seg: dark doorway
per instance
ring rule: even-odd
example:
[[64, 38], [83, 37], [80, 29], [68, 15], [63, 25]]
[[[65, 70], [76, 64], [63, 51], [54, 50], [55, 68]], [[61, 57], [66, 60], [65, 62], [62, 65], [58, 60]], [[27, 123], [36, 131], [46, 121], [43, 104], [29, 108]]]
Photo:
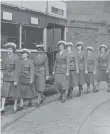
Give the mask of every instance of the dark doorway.
[[47, 46], [48, 52], [49, 64], [49, 68], [50, 74], [52, 74], [55, 60], [56, 54], [58, 50], [57, 44], [59, 40], [63, 40], [64, 38], [64, 29], [63, 31], [64, 27], [59, 25], [49, 23], [47, 29]]

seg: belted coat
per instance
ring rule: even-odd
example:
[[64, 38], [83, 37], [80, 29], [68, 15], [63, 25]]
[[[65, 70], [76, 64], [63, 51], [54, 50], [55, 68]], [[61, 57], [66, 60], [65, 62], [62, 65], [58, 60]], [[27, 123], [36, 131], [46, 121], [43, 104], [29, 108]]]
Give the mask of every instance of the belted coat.
[[34, 75], [35, 81], [34, 82], [36, 91], [41, 92], [45, 91], [45, 86], [46, 76], [49, 76], [48, 63], [48, 58], [46, 54], [42, 52], [40, 53], [38, 52], [33, 58], [34, 67], [35, 73], [35, 77]]
[[109, 57], [108, 53], [106, 52], [103, 54], [99, 53], [98, 57], [97, 58], [97, 65], [96, 70], [97, 68], [96, 75], [96, 80], [100, 82], [101, 81], [107, 81], [108, 83], [108, 73], [106, 72], [107, 70], [110, 71]]
[[78, 83], [77, 78], [77, 72], [75, 71], [79, 70], [78, 65], [78, 59], [76, 53], [74, 53], [73, 51], [69, 53], [68, 54], [70, 65], [69, 79], [69, 87], [77, 86], [77, 81]]
[[81, 52], [77, 52], [78, 64], [79, 73], [78, 76], [78, 85], [82, 85], [85, 84], [85, 70], [87, 70], [87, 64], [86, 55], [84, 51], [85, 50], [81, 50]]
[[[1, 96], [4, 97], [11, 97], [18, 98], [20, 95], [19, 88], [19, 84], [20, 68], [20, 60], [18, 56], [14, 53], [11, 57], [7, 56], [4, 60], [3, 62], [4, 66], [3, 64], [4, 69], [3, 76], [3, 84], [1, 90]], [[17, 85], [14, 85], [14, 82], [17, 82]]]
[[[19, 82], [20, 96], [22, 98], [32, 98], [36, 97], [36, 92], [34, 86], [33, 82], [34, 84], [34, 65], [32, 60], [30, 59], [23, 60], [22, 58], [21, 62], [21, 66], [20, 77]], [[30, 80], [32, 82], [30, 85]]]
[[86, 58], [87, 62], [87, 69], [88, 73], [86, 75], [86, 83], [94, 83], [95, 78], [94, 75], [94, 71], [96, 71], [96, 57], [95, 54], [94, 56], [92, 52], [89, 56], [89, 54], [86, 55], [87, 60]]
[[69, 82], [69, 77], [66, 76], [66, 73], [69, 73], [70, 69], [70, 63], [68, 55], [69, 54], [65, 51], [63, 51], [61, 55], [59, 51], [56, 55], [56, 58], [54, 67], [53, 71], [55, 72], [55, 81], [56, 87], [60, 90], [67, 90], [69, 85], [68, 86]]

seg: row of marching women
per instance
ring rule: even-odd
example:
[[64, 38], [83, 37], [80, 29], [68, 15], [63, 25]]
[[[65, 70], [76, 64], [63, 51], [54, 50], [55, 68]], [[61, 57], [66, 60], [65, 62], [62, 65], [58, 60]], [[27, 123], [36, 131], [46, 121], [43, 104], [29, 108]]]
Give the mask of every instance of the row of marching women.
[[[78, 86], [79, 88], [77, 96], [81, 96], [81, 93], [83, 89], [83, 86], [86, 82], [87, 86], [87, 94], [90, 90], [90, 86], [92, 83], [93, 87], [93, 92], [98, 92], [99, 90], [100, 83], [101, 81], [105, 81], [108, 85], [108, 90], [106, 91], [110, 92], [110, 69], [108, 49], [106, 45], [101, 45], [99, 49], [99, 52], [96, 59], [93, 53], [93, 48], [90, 46], [87, 47], [86, 51], [84, 50], [84, 46], [82, 42], [79, 42], [74, 45], [74, 48], [72, 42], [59, 41], [58, 44], [59, 52], [56, 54], [55, 63], [53, 70], [53, 74], [55, 77], [55, 84], [60, 93], [60, 98], [61, 102], [65, 102], [66, 98], [72, 98], [72, 95], [74, 87]], [[29, 105], [27, 106], [32, 106], [32, 99], [36, 97], [37, 97], [36, 104], [37, 108], [45, 99], [45, 97], [43, 93], [45, 90], [45, 81], [49, 78], [48, 61], [47, 55], [41, 51], [44, 51], [43, 45], [37, 45], [36, 47], [37, 51], [35, 55], [31, 58], [30, 57], [30, 51], [27, 49], [22, 49], [22, 57], [21, 59], [17, 56], [16, 51], [16, 44], [11, 42], [5, 45], [7, 49], [8, 53], [8, 54], [4, 60], [3, 85], [2, 83], [1, 93], [1, 97], [2, 103], [1, 108], [1, 112], [4, 113], [6, 99], [9, 97], [14, 98], [14, 114], [18, 111], [23, 109], [24, 103], [24, 99], [28, 99], [29, 101]], [[19, 99], [20, 100], [20, 104], [19, 108], [17, 105]], [[74, 51], [75, 48], [78, 51]], [[95, 84], [95, 80], [96, 82], [98, 84]]]
[[[24, 99], [28, 99], [29, 101], [29, 105], [27, 106], [32, 106], [32, 99], [36, 97], [37, 95], [37, 100], [36, 104], [37, 108], [45, 99], [45, 95], [44, 97], [43, 93], [45, 89], [45, 79], [48, 79], [49, 74], [48, 73], [48, 59], [46, 54], [41, 52], [44, 50], [43, 45], [37, 45], [36, 48], [38, 51], [35, 56], [31, 59], [29, 58], [30, 52], [28, 49], [22, 49], [22, 57], [21, 59], [17, 56], [16, 51], [16, 44], [12, 42], [5, 44], [8, 52], [8, 54], [4, 60], [4, 67], [3, 78], [3, 82], [1, 90], [1, 99], [2, 101], [1, 112], [4, 113], [5, 107], [6, 98], [10, 97], [14, 99], [14, 105], [13, 112], [15, 113], [18, 111], [22, 110], [24, 105]], [[20, 99], [20, 106], [18, 107], [17, 108], [18, 99]]]
[[[66, 98], [67, 98], [71, 99], [72, 97], [73, 88], [77, 86], [79, 87], [79, 91], [78, 92], [77, 97], [81, 96], [81, 91], [83, 90], [83, 86], [86, 82], [87, 86], [87, 93], [88, 93], [90, 88], [90, 84], [94, 85], [93, 86], [93, 92], [98, 92], [99, 90], [100, 83], [101, 81], [105, 81], [106, 82], [108, 86], [108, 90], [106, 91], [110, 92], [110, 72], [109, 55], [107, 51], [107, 46], [104, 44], [100, 46], [99, 51], [99, 53], [96, 58], [95, 55], [93, 53], [93, 47], [89, 46], [87, 48], [85, 53], [84, 48], [84, 46], [82, 42], [79, 42], [75, 44], [75, 47], [73, 47], [73, 43], [69, 42], [66, 43], [65, 41], [59, 41], [58, 43], [59, 51], [56, 56], [56, 59], [54, 68], [53, 75], [55, 75], [55, 83], [60, 92], [61, 95], [59, 99], [62, 101], [60, 102], [65, 102]], [[77, 51], [78, 52], [76, 52], [72, 49], [76, 47]]]

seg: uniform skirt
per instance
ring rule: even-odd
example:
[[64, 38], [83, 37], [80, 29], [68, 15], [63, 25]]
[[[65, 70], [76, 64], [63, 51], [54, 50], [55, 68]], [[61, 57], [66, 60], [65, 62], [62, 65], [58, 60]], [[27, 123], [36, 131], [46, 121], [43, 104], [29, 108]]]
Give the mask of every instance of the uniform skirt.
[[46, 78], [44, 74], [39, 74], [41, 75], [35, 76], [35, 81], [34, 85], [35, 85], [36, 92], [44, 92], [45, 90], [45, 80]]
[[3, 81], [2, 87], [1, 90], [1, 96], [4, 97], [9, 97], [16, 98], [20, 97], [19, 85], [18, 87], [18, 85], [14, 86], [14, 82], [10, 81], [12, 82]]
[[97, 81], [99, 82], [102, 81], [108, 81], [108, 75], [105, 70], [97, 70], [96, 72], [96, 76], [95, 76]]
[[19, 84], [20, 94], [20, 98], [24, 98], [29, 99], [37, 97], [36, 96], [36, 92], [33, 84]]
[[65, 76], [67, 75], [65, 74], [56, 73], [55, 76], [55, 83], [56, 87], [60, 90], [67, 90], [69, 86], [69, 76]]
[[78, 85], [82, 85], [85, 84], [85, 72], [86, 71], [82, 70], [78, 73], [78, 79], [77, 77], [78, 83]]
[[77, 72], [72, 70], [70, 71], [69, 80], [69, 87], [72, 87], [77, 86], [78, 83], [77, 78]]
[[93, 83], [94, 81], [94, 76], [93, 72], [88, 72], [86, 75], [86, 83]]

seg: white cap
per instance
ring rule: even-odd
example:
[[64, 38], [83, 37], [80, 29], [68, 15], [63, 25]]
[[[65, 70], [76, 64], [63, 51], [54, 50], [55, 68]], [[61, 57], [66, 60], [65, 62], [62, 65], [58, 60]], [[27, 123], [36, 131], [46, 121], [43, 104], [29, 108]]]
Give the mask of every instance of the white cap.
[[103, 44], [99, 46], [101, 47], [99, 48], [104, 47], [107, 49], [107, 45]]
[[89, 46], [87, 46], [87, 49], [93, 50], [93, 47]]

